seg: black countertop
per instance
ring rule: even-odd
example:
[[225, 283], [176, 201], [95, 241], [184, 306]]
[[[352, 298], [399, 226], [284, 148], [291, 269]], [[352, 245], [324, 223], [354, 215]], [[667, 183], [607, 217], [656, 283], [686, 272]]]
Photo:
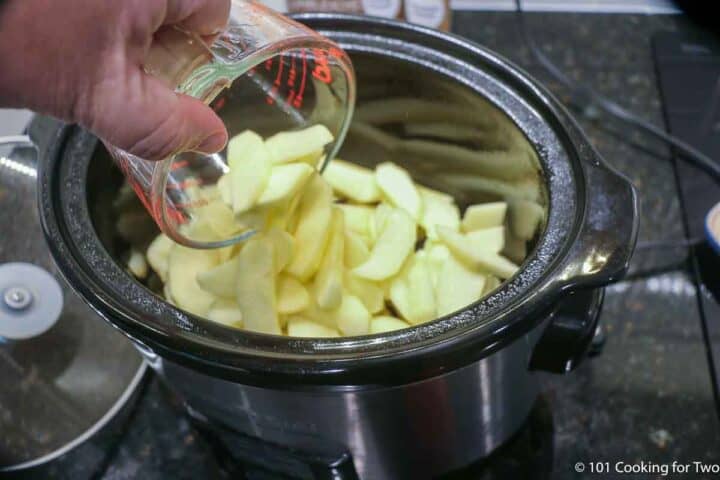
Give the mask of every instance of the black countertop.
[[[660, 463], [703, 461], [720, 462], [720, 432], [694, 284], [683, 263], [689, 253], [685, 248], [639, 251], [632, 262], [631, 276], [653, 268], [667, 268], [666, 274], [630, 280], [609, 287], [601, 320], [608, 336], [602, 355], [586, 360], [576, 371], [564, 376], [543, 375], [543, 399], [552, 415], [554, 434], [553, 479], [578, 478], [574, 464], [599, 461], [637, 463], [642, 461]], [[663, 125], [662, 109], [651, 52], [651, 34], [661, 30], [691, 30], [695, 28], [681, 16], [557, 14], [528, 14], [527, 23], [540, 47], [569, 75], [586, 83], [658, 125]], [[208, 445], [167, 399], [155, 378], [149, 381], [119, 443], [98, 477], [104, 479], [222, 478], [223, 474]], [[608, 162], [630, 177], [640, 193], [641, 209], [640, 241], [684, 239], [681, 207], [669, 151], [665, 146], [617, 125], [579, 118], [589, 137]], [[517, 34], [512, 13], [459, 12], [454, 17], [454, 31], [507, 56], [542, 81], [562, 99], [568, 94], [534, 62]]]

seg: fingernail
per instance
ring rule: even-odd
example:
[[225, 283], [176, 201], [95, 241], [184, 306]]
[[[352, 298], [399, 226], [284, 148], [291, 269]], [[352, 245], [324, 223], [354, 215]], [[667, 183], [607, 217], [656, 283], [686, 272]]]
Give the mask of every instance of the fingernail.
[[226, 141], [226, 136], [224, 132], [218, 132], [208, 137], [204, 140], [198, 145], [197, 150], [198, 150], [204, 153], [214, 153], [219, 151], [223, 149], [225, 145]]

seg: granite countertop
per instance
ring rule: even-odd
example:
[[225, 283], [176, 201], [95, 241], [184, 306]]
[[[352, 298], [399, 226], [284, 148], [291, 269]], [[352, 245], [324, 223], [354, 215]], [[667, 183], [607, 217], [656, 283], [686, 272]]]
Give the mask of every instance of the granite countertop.
[[[608, 288], [601, 320], [608, 336], [603, 354], [585, 361], [576, 371], [565, 376], [543, 375], [543, 397], [552, 412], [554, 434], [553, 479], [578, 478], [572, 466], [577, 462], [603, 461], [662, 462], [720, 461], [720, 432], [693, 282], [682, 266], [688, 250], [680, 248], [657, 251], [639, 251], [633, 259], [631, 275], [655, 268], [668, 268], [662, 275], [625, 281]], [[664, 124], [649, 40], [655, 31], [692, 29], [687, 20], [679, 16], [556, 14], [528, 14], [527, 23], [540, 47], [569, 75], [585, 82], [659, 126]], [[98, 478], [111, 479], [217, 478], [223, 475], [208, 445], [167, 400], [156, 378], [151, 378], [120, 441]], [[669, 152], [664, 146], [612, 123], [601, 123], [579, 118], [589, 137], [608, 162], [627, 175], [639, 190], [642, 214], [639, 240], [680, 240], [684, 237], [679, 199]], [[454, 19], [454, 31], [505, 55], [545, 83], [563, 100], [568, 94], [533, 61], [516, 32], [513, 13], [458, 12]]]

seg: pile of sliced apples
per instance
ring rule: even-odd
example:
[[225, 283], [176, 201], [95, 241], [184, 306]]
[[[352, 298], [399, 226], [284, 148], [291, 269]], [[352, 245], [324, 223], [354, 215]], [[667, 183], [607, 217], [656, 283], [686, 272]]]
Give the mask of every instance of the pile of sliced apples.
[[[265, 140], [249, 130], [233, 138], [228, 145], [229, 172], [218, 182], [215, 194], [204, 192], [210, 198], [215, 198], [189, 228], [206, 229], [209, 233], [226, 234], [229, 225], [239, 224], [257, 229], [257, 233], [242, 244], [214, 250], [194, 250], [176, 244], [163, 234], [156, 238], [146, 252], [147, 261], [164, 283], [164, 298], [181, 308], [219, 323], [258, 332], [303, 337], [333, 337], [378, 333], [410, 327], [452, 313], [480, 299], [517, 271], [518, 266], [500, 254], [505, 245], [507, 203], [499, 202], [468, 206], [462, 218], [452, 196], [415, 184], [406, 170], [392, 163], [381, 163], [373, 171], [335, 158], [321, 176], [313, 167], [332, 136], [324, 127], [317, 126], [301, 131], [276, 135]], [[132, 269], [139, 270], [140, 259], [134, 254]], [[525, 229], [535, 230], [540, 223], [531, 215], [534, 224]]]

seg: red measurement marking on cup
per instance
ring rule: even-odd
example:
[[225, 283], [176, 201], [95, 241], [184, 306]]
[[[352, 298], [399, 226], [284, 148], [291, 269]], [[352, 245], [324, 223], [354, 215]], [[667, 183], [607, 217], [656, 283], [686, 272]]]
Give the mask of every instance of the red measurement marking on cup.
[[313, 77], [326, 84], [330, 84], [332, 81], [332, 76], [326, 52], [322, 50], [318, 49], [313, 49], [314, 58], [315, 62], [315, 66], [312, 72]]
[[272, 69], [273, 59], [271, 58], [265, 61], [265, 67], [266, 71], [270, 71]]
[[307, 72], [307, 61], [305, 49], [302, 49], [301, 53], [302, 63], [302, 68], [301, 81], [298, 93], [293, 99], [292, 104], [295, 108], [299, 108], [302, 106]]

